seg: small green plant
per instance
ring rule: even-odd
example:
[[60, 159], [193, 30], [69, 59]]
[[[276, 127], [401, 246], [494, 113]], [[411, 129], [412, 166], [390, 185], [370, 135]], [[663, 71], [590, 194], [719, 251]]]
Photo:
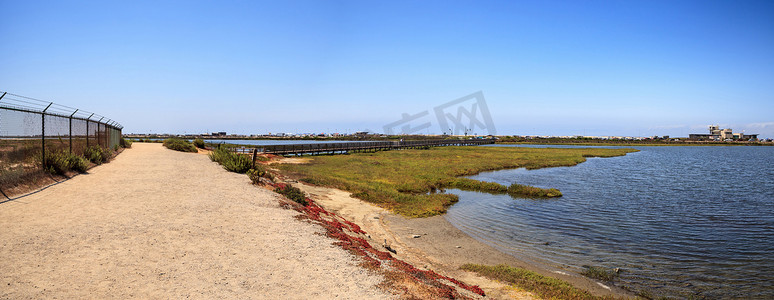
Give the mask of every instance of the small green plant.
[[246, 173], [253, 183], [256, 184], [260, 182], [260, 178], [262, 178], [264, 174], [265, 176], [265, 171], [253, 169], [251, 169], [246, 172]]
[[209, 154], [211, 160], [220, 164], [227, 170], [233, 172], [240, 173], [244, 173], [248, 171], [252, 166], [252, 161], [246, 156], [237, 154], [231, 152], [225, 148], [219, 148]]
[[191, 152], [196, 153], [198, 151], [194, 145], [182, 139], [176, 138], [169, 138], [164, 140], [163, 145], [167, 148], [173, 150], [184, 152]]
[[305, 194], [299, 189], [290, 185], [284, 184], [279, 184], [274, 191], [285, 196], [287, 198], [305, 206], [308, 205]]
[[266, 178], [273, 181], [273, 175], [266, 170], [262, 165], [256, 165], [255, 167], [247, 171], [246, 173], [251, 180], [255, 184], [259, 183], [261, 178]]
[[198, 138], [194, 140], [193, 143], [194, 146], [201, 149], [205, 149], [206, 146], [204, 140], [200, 138]]

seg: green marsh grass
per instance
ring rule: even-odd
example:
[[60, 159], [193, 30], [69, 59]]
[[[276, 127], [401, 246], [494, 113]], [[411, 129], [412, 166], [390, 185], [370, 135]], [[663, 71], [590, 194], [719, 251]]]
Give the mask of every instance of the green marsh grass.
[[295, 175], [306, 183], [337, 188], [351, 192], [354, 197], [373, 203], [408, 217], [426, 217], [444, 213], [449, 206], [458, 201], [457, 195], [435, 192], [447, 188], [497, 193], [506, 193], [531, 197], [548, 197], [562, 195], [558, 190], [523, 186], [504, 186], [500, 184], [474, 180], [460, 177], [488, 171], [512, 168], [538, 169], [547, 167], [572, 166], [585, 161], [587, 157], [612, 157], [638, 151], [633, 149], [561, 149], [539, 148], [497, 147], [439, 147], [426, 150], [403, 150], [313, 157], [309, 164], [281, 164], [276, 167]]
[[593, 295], [587, 291], [576, 288], [567, 282], [555, 278], [547, 277], [531, 271], [520, 268], [512, 267], [505, 265], [490, 266], [473, 264], [466, 264], [460, 267], [463, 270], [471, 271], [488, 278], [508, 283], [532, 293], [543, 299], [615, 299], [612, 297], [601, 297]]

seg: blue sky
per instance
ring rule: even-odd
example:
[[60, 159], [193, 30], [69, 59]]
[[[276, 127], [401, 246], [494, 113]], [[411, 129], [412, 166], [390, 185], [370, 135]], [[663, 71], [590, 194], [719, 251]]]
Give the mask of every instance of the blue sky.
[[[0, 1], [0, 67], [0, 90], [51, 101], [103, 114], [124, 124], [126, 133], [194, 133], [225, 130], [231, 133], [383, 131], [383, 126], [400, 119], [402, 113], [419, 113], [480, 90], [484, 94], [498, 134], [679, 136], [706, 131], [706, 125], [713, 124], [774, 138], [774, 1], [246, 1]], [[436, 122], [425, 132], [440, 133]]]

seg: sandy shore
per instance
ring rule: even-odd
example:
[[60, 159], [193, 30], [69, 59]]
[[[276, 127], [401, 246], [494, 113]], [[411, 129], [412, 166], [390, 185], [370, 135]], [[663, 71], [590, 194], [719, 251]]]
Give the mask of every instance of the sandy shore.
[[177, 152], [162, 148], [161, 144], [136, 143], [112, 162], [38, 192], [0, 204], [0, 299], [74, 298], [161, 298], [360, 299], [366, 298], [381, 299], [392, 297], [375, 287], [383, 279], [365, 271], [351, 254], [331, 244], [332, 240], [321, 235], [321, 227], [294, 219], [296, 212], [278, 207], [277, 194], [253, 186], [245, 175], [227, 172], [203, 155]]
[[533, 295], [528, 293], [459, 269], [461, 265], [468, 263], [491, 265], [504, 264], [533, 271], [543, 275], [564, 280], [578, 287], [589, 291], [596, 295], [631, 296], [627, 291], [613, 287], [606, 287], [595, 281], [579, 275], [529, 263], [506, 254], [469, 236], [458, 229], [441, 216], [426, 218], [408, 219], [350, 196], [348, 192], [335, 189], [297, 183], [293, 183], [312, 196], [317, 203], [360, 225], [370, 235], [374, 245], [382, 245], [386, 242], [390, 247], [397, 250], [397, 257], [410, 263], [419, 268], [431, 269], [471, 284], [479, 285], [486, 292], [488, 297], [498, 299], [534, 299]]

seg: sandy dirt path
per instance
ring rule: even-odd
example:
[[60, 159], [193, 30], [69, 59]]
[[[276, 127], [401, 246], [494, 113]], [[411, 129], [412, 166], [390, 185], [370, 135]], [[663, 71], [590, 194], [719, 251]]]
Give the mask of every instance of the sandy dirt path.
[[355, 258], [340, 248], [334, 247], [318, 226], [294, 219], [295, 211], [280, 208], [275, 193], [252, 186], [246, 176], [227, 172], [203, 155], [170, 151], [157, 144], [136, 143], [110, 163], [38, 192], [0, 205], [0, 298], [184, 298], [340, 299], [391, 298], [375, 287], [382, 279], [357, 266]]

